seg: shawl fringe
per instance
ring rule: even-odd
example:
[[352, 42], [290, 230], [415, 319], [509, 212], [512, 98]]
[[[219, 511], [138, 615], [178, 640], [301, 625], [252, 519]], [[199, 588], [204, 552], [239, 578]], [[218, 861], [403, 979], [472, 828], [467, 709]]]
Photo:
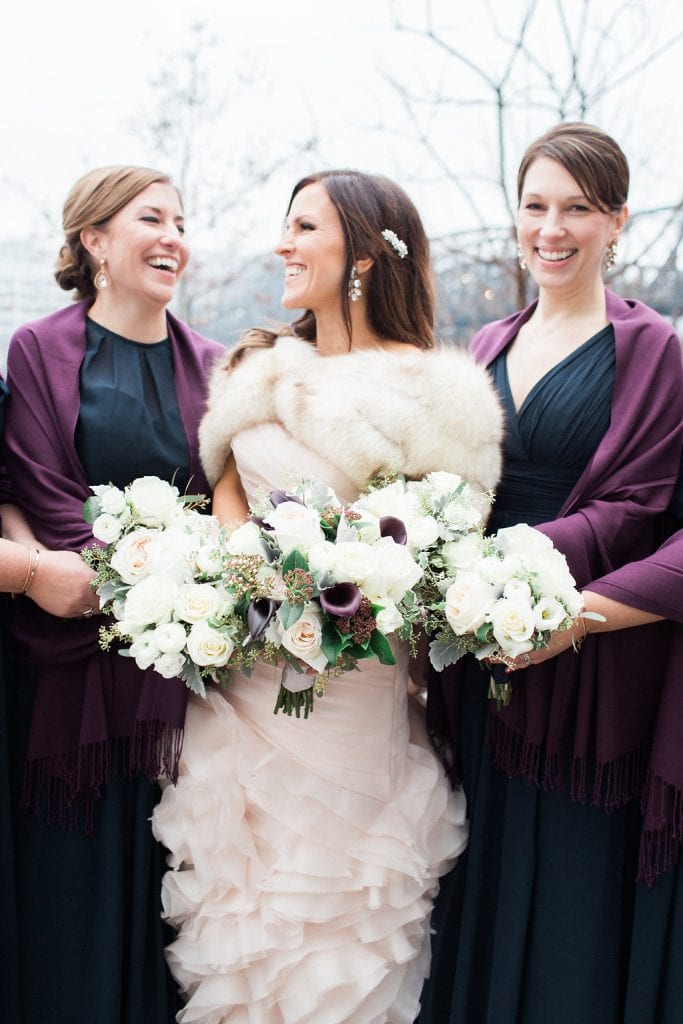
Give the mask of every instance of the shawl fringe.
[[643, 793], [642, 806], [644, 817], [644, 825], [641, 837], [637, 880], [651, 887], [660, 875], [670, 870], [678, 863], [683, 835], [683, 791], [665, 780], [653, 770], [649, 770]]
[[66, 753], [25, 761], [23, 807], [35, 815], [40, 815], [49, 827], [59, 826], [66, 831], [82, 831], [90, 837], [95, 834], [95, 808], [104, 786], [117, 776], [127, 779], [142, 775], [152, 782], [161, 777], [177, 782], [184, 730], [159, 721], [138, 723], [135, 736], [97, 742]]

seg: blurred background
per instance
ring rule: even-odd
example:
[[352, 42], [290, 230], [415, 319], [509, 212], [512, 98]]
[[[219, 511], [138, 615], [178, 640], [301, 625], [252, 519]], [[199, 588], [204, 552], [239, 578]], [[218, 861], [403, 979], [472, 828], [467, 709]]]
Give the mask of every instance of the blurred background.
[[460, 345], [484, 322], [506, 314], [533, 298], [531, 281], [517, 266], [514, 231], [516, 166], [525, 146], [558, 120], [587, 120], [604, 128], [620, 142], [631, 164], [630, 220], [609, 285], [620, 293], [644, 299], [681, 329], [683, 321], [683, 6], [676, 0], [378, 0], [343, 5], [322, 0], [195, 1], [183, 5], [150, 0], [95, 3], [90, 0], [33, 0], [4, 10], [0, 38], [1, 139], [0, 186], [0, 366], [13, 329], [69, 302], [51, 278], [61, 240], [61, 207], [72, 182], [91, 167], [113, 163], [144, 163], [170, 172], [183, 191], [192, 259], [173, 308], [202, 332], [230, 345], [246, 326], [283, 320], [281, 263], [273, 254], [293, 183], [311, 170], [341, 165], [389, 175], [402, 184], [417, 203], [432, 242], [439, 293], [439, 334]]

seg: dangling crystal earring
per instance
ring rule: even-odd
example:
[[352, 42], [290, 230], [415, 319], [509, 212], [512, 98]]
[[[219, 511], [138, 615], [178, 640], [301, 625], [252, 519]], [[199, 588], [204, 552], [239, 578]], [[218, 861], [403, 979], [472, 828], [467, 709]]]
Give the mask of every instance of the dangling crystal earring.
[[110, 284], [109, 277], [105, 269], [106, 260], [103, 258], [100, 259], [100, 268], [93, 278], [93, 283], [98, 290], [106, 289]]
[[523, 270], [527, 269], [527, 264], [522, 250], [520, 244], [517, 247], [517, 256], [519, 267]]
[[613, 269], [617, 261], [617, 255], [618, 249], [616, 240], [613, 240], [608, 246], [605, 254], [604, 263], [605, 269], [609, 271], [609, 270]]
[[357, 302], [362, 296], [362, 285], [357, 272], [356, 266], [352, 265], [350, 276], [348, 291], [349, 298], [353, 302]]

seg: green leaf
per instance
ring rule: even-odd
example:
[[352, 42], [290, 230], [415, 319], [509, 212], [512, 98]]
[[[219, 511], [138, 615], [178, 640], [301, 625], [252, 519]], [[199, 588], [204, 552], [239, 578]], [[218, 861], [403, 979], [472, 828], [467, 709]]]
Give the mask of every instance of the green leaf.
[[188, 659], [181, 673], [180, 677], [191, 691], [202, 697], [206, 697], [206, 691], [204, 681], [197, 666]]
[[477, 630], [475, 635], [476, 635], [477, 640], [483, 643], [491, 641], [492, 635], [492, 627], [490, 623], [483, 623]]
[[375, 629], [370, 638], [369, 647], [383, 665], [392, 665], [396, 664], [396, 660], [390, 645], [387, 639], [379, 630]]
[[452, 637], [435, 639], [430, 643], [429, 652], [430, 661], [433, 667], [437, 671], [441, 671], [448, 666], [456, 663], [467, 652], [459, 643], [457, 637]]
[[336, 665], [337, 661], [342, 650], [348, 645], [345, 639], [339, 633], [335, 626], [332, 623], [328, 622], [323, 626], [321, 642], [321, 648], [327, 659], [330, 665]]
[[94, 495], [86, 500], [83, 507], [83, 518], [91, 526], [101, 513], [101, 502], [99, 498]]
[[283, 601], [280, 605], [277, 614], [279, 620], [285, 630], [288, 629], [298, 621], [303, 613], [304, 604], [292, 605], [287, 601]]
[[294, 547], [283, 559], [281, 569], [282, 575], [291, 570], [297, 569], [301, 569], [305, 571], [309, 571], [309, 566], [307, 560], [302, 552], [298, 549]]

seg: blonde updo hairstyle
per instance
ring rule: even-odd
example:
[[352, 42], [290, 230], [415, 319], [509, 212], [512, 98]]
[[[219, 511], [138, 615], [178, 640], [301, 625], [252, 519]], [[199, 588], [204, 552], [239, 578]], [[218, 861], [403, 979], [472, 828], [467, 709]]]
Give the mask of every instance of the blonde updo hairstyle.
[[113, 216], [150, 185], [158, 182], [173, 185], [171, 178], [166, 174], [153, 168], [125, 165], [114, 165], [94, 169], [83, 176], [72, 187], [66, 199], [63, 210], [63, 225], [65, 241], [60, 250], [55, 269], [55, 278], [60, 287], [67, 291], [76, 290], [75, 299], [94, 298], [97, 291], [93, 282], [94, 275], [97, 271], [94, 260], [83, 245], [80, 236], [84, 228], [91, 226], [101, 228]]

